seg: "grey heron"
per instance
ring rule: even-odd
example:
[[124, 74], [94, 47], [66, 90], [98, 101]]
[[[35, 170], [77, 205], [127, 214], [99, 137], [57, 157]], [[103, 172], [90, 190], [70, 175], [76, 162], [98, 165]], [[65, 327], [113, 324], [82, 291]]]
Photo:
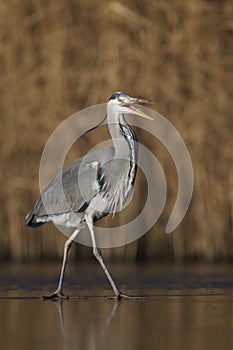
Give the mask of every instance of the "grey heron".
[[[93, 250], [94, 255], [102, 267], [117, 299], [128, 296], [122, 294], [113, 279], [105, 263], [100, 250], [97, 245], [95, 234], [93, 227], [93, 222], [97, 221], [110, 213], [114, 213], [118, 208], [122, 208], [132, 192], [134, 184], [137, 168], [138, 150], [138, 146], [136, 134], [126, 121], [124, 117], [125, 114], [134, 114], [146, 118], [153, 119], [146, 114], [133, 104], [141, 104], [152, 103], [147, 100], [132, 97], [128, 94], [124, 92], [116, 92], [110, 98], [107, 104], [106, 115], [108, 127], [112, 140], [113, 146], [98, 148], [88, 153], [84, 157], [77, 160], [72, 163], [59, 172], [44, 190], [33, 208], [26, 217], [26, 225], [30, 227], [37, 227], [49, 221], [59, 225], [74, 228], [73, 232], [65, 242], [63, 260], [58, 286], [55, 292], [46, 298], [68, 298], [63, 294], [62, 287], [68, 252], [74, 240], [82, 227], [87, 226], [90, 232]], [[60, 184], [61, 176], [63, 192], [60, 191]]]

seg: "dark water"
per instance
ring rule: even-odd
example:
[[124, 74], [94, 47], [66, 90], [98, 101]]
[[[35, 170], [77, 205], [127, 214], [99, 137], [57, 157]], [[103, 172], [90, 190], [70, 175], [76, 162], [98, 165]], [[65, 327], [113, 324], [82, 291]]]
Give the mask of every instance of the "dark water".
[[15, 265], [1, 264], [0, 291], [0, 349], [95, 349], [171, 349], [175, 350], [186, 349], [233, 349], [233, 275], [231, 266], [162, 266], [150, 265], [120, 266], [110, 265], [112, 273], [123, 291], [134, 295], [147, 295], [148, 299], [136, 300], [124, 300], [119, 303], [104, 297], [112, 294], [101, 271], [95, 264], [91, 265], [75, 264], [70, 265], [67, 272], [64, 289], [72, 298], [63, 302], [45, 301], [40, 297], [53, 291], [56, 285], [59, 268], [57, 264], [23, 264]]

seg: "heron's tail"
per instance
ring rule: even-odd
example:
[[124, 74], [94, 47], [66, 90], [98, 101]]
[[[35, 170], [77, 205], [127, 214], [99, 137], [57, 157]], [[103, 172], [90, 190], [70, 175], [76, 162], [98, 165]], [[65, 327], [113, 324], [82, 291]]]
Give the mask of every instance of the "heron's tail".
[[44, 222], [37, 222], [35, 221], [34, 208], [26, 215], [26, 225], [30, 227], [36, 227], [40, 226], [44, 224]]

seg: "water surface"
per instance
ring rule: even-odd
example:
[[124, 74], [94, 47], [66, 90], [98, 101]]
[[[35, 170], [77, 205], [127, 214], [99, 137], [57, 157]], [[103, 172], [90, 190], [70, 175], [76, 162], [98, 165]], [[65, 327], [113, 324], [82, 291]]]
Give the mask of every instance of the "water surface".
[[60, 302], [41, 299], [42, 295], [52, 292], [56, 285], [59, 272], [59, 264], [1, 264], [0, 291], [0, 348], [8, 350], [15, 349], [115, 349], [174, 349], [233, 349], [233, 299], [232, 294], [233, 278], [231, 266], [188, 266], [126, 265], [110, 266], [111, 271], [123, 291], [133, 295], [146, 295], [148, 299], [134, 300], [124, 300], [120, 303], [105, 297], [112, 295], [104, 276], [96, 264], [71, 264], [68, 269], [64, 287], [64, 291], [70, 295], [71, 299]]

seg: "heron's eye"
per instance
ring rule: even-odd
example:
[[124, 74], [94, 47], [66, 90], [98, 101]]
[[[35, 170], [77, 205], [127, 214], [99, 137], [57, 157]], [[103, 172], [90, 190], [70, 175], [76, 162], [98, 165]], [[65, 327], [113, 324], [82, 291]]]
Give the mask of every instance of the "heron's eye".
[[121, 102], [122, 102], [122, 100], [119, 96], [118, 101]]

